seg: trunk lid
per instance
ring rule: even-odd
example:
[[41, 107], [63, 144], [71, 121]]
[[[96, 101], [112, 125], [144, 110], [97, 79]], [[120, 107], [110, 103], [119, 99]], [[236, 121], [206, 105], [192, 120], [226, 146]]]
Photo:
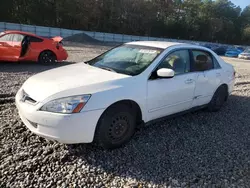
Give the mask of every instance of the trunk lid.
[[53, 37], [52, 40], [59, 43], [63, 40], [63, 38], [59, 36], [55, 36], [57, 37]]

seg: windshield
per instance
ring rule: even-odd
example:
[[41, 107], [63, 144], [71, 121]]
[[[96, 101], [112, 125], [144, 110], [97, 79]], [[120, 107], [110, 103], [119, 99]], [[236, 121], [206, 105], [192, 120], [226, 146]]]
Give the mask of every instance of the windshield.
[[163, 50], [158, 48], [142, 46], [134, 45], [122, 45], [111, 50], [94, 59], [87, 62], [86, 63], [96, 67], [102, 68], [111, 71], [115, 72], [134, 76], [139, 74], [143, 72], [154, 60]]

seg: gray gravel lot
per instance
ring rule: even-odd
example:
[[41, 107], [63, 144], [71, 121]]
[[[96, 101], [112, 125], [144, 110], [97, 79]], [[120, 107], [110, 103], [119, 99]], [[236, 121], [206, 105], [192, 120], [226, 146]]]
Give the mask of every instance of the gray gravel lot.
[[[23, 125], [18, 116], [14, 101], [15, 94], [26, 79], [32, 75], [58, 66], [50, 66], [46, 67], [31, 63], [0, 63], [0, 166], [0, 187], [77, 187], [198, 187], [250, 187], [250, 61], [224, 58], [229, 62], [233, 64], [237, 72], [237, 79], [235, 89], [227, 104], [220, 112], [212, 113], [201, 111], [153, 124], [138, 131], [132, 141], [124, 147], [111, 151], [102, 150], [90, 144], [74, 145], [65, 145], [46, 140], [33, 134]], [[111, 47], [84, 45], [76, 47], [67, 47], [69, 54], [69, 63], [63, 63], [59, 66], [90, 59]]]

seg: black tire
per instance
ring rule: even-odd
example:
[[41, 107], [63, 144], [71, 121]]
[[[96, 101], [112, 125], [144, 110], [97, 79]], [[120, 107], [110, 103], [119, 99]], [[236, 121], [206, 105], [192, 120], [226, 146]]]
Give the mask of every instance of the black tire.
[[212, 99], [208, 105], [208, 111], [212, 112], [216, 112], [220, 110], [224, 104], [228, 96], [227, 86], [223, 85], [219, 87], [214, 94], [212, 98]]
[[101, 117], [98, 122], [98, 123], [95, 135], [95, 143], [105, 149], [114, 149], [122, 146], [128, 142], [134, 134], [136, 126], [136, 117], [132, 114], [137, 114], [132, 112], [134, 110], [127, 105], [125, 104], [120, 103], [122, 104], [117, 104], [108, 108]]
[[51, 65], [55, 63], [56, 63], [57, 59], [56, 55], [51, 51], [47, 50], [42, 52], [41, 53], [39, 56], [38, 60], [40, 64], [45, 65]]

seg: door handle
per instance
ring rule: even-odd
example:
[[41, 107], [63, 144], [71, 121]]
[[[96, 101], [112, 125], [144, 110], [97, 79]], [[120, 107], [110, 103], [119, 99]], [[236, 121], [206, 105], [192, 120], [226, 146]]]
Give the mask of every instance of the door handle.
[[188, 79], [184, 82], [187, 84], [190, 84], [194, 82], [194, 80], [192, 79]]

